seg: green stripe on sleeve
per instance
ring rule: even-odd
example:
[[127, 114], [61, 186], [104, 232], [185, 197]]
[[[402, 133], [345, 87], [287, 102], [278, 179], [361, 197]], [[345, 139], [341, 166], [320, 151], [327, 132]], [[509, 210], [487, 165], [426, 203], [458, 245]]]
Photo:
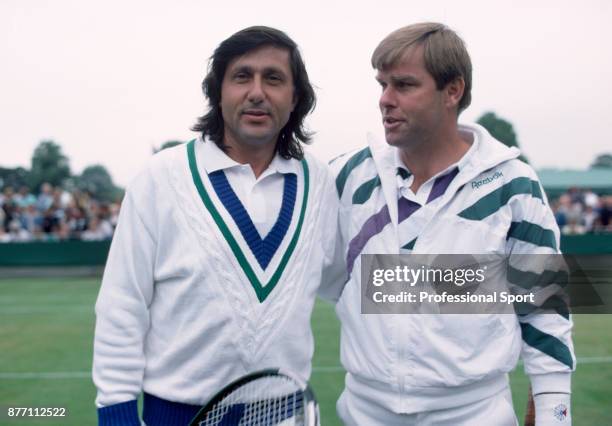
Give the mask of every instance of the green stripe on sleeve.
[[366, 147], [355, 154], [350, 158], [340, 171], [336, 179], [336, 185], [339, 197], [341, 197], [348, 177], [354, 168], [355, 168], [364, 161], [372, 156], [371, 152], [369, 147]]
[[535, 198], [539, 198], [540, 200], [544, 201], [544, 198], [542, 192], [541, 186], [540, 186], [539, 182], [531, 180], [532, 188], [532, 194]]
[[525, 289], [530, 289], [536, 286], [542, 287], [553, 284], [557, 284], [561, 287], [566, 287], [569, 281], [569, 274], [565, 271], [555, 271], [545, 270], [539, 273], [521, 270], [508, 265], [507, 272], [507, 278], [509, 282]]
[[566, 345], [557, 338], [542, 331], [527, 323], [520, 323], [522, 333], [522, 337], [526, 344], [537, 349], [569, 367], [571, 369], [573, 369], [573, 359], [569, 349]]
[[469, 207], [459, 213], [459, 216], [471, 220], [481, 220], [496, 212], [502, 207], [507, 204], [510, 199], [515, 196], [521, 194], [529, 194], [536, 198], [543, 200], [543, 198], [539, 183], [526, 177], [519, 177], [514, 179], [488, 194], [484, 196]]
[[[352, 204], [364, 204], [368, 201], [371, 196], [373, 192], [377, 187], [381, 186], [381, 181], [378, 175], [376, 177], [370, 180], [359, 186], [353, 195], [352, 200]], [[397, 175], [402, 177], [402, 179], [406, 179], [412, 175], [406, 170], [398, 166], [397, 171]]]
[[530, 243], [539, 246], [552, 248], [553, 250], [557, 250], [557, 246], [554, 232], [552, 230], [544, 228], [536, 224], [525, 221], [519, 222], [512, 222], [506, 238], [508, 239], [512, 238]]
[[357, 189], [353, 195], [352, 202], [354, 204], [364, 204], [370, 197], [375, 189], [381, 185], [380, 177], [376, 176], [376, 177], [368, 181], [363, 184]]
[[564, 299], [556, 295], [549, 298], [540, 306], [535, 305], [527, 302], [515, 302], [514, 307], [515, 311], [518, 316], [524, 316], [536, 311], [550, 311], [547, 313], [552, 314], [551, 310], [562, 316], [568, 321], [570, 317], [570, 311], [569, 307]]

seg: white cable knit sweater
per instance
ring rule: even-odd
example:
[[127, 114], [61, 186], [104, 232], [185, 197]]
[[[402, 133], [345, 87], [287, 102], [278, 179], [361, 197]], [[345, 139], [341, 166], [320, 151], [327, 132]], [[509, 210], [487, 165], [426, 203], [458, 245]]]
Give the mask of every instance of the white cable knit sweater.
[[[289, 369], [305, 379], [310, 376], [313, 347], [310, 319], [316, 293], [324, 267], [332, 258], [337, 216], [337, 197], [331, 176], [326, 166], [307, 155], [297, 177], [297, 195], [289, 228], [265, 272], [259, 266], [236, 225], [217, 197], [206, 174], [198, 167], [203, 186], [226, 228], [224, 234], [204, 203], [193, 176], [201, 148], [199, 139], [194, 145], [194, 163], [189, 164], [187, 144], [165, 150], [154, 156], [147, 168], [136, 177], [127, 190], [96, 306], [96, 325], [93, 372], [94, 381], [98, 389], [96, 405], [102, 407], [133, 400], [143, 391], [167, 400], [191, 404], [202, 404], [224, 385], [242, 375], [261, 368], [278, 367]], [[265, 298], [265, 283], [278, 282]], [[254, 281], [261, 282], [260, 297], [256, 294]], [[242, 262], [237, 258], [236, 250], [242, 254]], [[306, 182], [309, 190], [304, 198]]]

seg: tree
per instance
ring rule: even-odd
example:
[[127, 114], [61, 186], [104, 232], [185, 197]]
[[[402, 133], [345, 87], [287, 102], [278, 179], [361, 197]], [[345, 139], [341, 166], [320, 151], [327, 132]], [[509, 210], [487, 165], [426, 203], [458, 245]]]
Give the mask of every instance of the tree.
[[612, 169], [612, 154], [601, 154], [597, 156], [593, 162], [590, 167], [593, 168], [599, 168]]
[[30, 181], [30, 185], [33, 191], [38, 192], [42, 183], [47, 182], [54, 186], [61, 186], [67, 178], [71, 176], [70, 168], [68, 158], [62, 152], [61, 146], [50, 140], [40, 141], [40, 143], [35, 149], [31, 160]]
[[159, 152], [165, 149], [173, 147], [185, 143], [182, 141], [174, 140], [171, 140], [164, 142], [159, 149], [153, 148], [153, 152], [154, 154]]
[[[492, 112], [487, 112], [480, 117], [476, 122], [486, 128], [493, 137], [508, 146], [520, 148], [519, 145], [516, 134], [511, 123], [498, 116]], [[528, 163], [527, 159], [522, 153], [519, 158], [523, 161]]]
[[78, 189], [88, 192], [92, 197], [100, 201], [107, 202], [113, 202], [122, 195], [123, 191], [122, 189], [115, 186], [109, 173], [103, 165], [92, 165], [85, 168], [81, 174], [75, 180], [75, 184]]
[[29, 172], [22, 167], [12, 168], [6, 168], [0, 167], [0, 188], [6, 187], [10, 186], [16, 191], [23, 186], [29, 186]]

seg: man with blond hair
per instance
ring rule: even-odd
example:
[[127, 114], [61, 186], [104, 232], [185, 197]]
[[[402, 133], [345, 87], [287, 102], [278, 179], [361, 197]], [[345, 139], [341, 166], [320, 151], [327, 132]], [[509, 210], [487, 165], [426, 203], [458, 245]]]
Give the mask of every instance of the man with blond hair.
[[339, 415], [346, 425], [517, 425], [506, 373], [514, 369], [520, 355], [533, 388], [537, 425], [570, 424], [570, 376], [575, 364], [571, 336], [572, 321], [567, 311], [545, 316], [536, 309], [527, 315], [435, 315], [366, 315], [360, 310], [362, 294], [362, 254], [557, 254], [560, 233], [534, 170], [519, 159], [519, 149], [506, 147], [478, 125], [458, 124], [458, 115], [471, 104], [472, 68], [470, 58], [461, 37], [441, 23], [420, 23], [399, 29], [386, 37], [373, 52], [372, 64], [381, 88], [379, 103], [387, 143], [370, 139], [367, 148], [345, 155], [332, 162], [341, 203], [340, 231], [348, 280], [337, 292], [337, 313], [342, 323], [341, 360], [347, 372], [345, 389], [337, 405]]

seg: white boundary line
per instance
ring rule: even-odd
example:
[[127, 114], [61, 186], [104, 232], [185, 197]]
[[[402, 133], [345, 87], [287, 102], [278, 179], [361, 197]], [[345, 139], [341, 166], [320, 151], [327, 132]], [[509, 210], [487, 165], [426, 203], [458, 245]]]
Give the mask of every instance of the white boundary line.
[[[91, 379], [91, 371], [73, 371], [71, 372], [0, 372], [0, 380], [26, 380], [30, 379], [39, 380], [68, 379]], [[612, 364], [612, 356], [597, 356], [595, 357], [584, 357], [578, 358], [577, 363], [580, 364]], [[346, 371], [340, 366], [321, 366], [319, 367], [313, 367], [313, 373], [337, 373]]]
[[6, 373], [0, 372], [0, 380], [19, 380], [34, 379], [38, 380], [43, 379], [43, 380], [54, 379], [78, 379], [91, 378], [91, 372], [87, 371], [75, 371], [73, 372], [4, 372]]
[[595, 357], [581, 357], [577, 359], [577, 364], [601, 364], [612, 363], [612, 356], [597, 356]]
[[18, 306], [5, 306], [0, 304], [0, 316], [9, 315], [22, 315], [45, 314], [66, 313], [64, 312], [77, 313], [94, 313], [94, 309], [92, 305], [78, 305], [70, 304], [64, 305], [60, 304], [51, 306], [47, 305], [22, 307]]

